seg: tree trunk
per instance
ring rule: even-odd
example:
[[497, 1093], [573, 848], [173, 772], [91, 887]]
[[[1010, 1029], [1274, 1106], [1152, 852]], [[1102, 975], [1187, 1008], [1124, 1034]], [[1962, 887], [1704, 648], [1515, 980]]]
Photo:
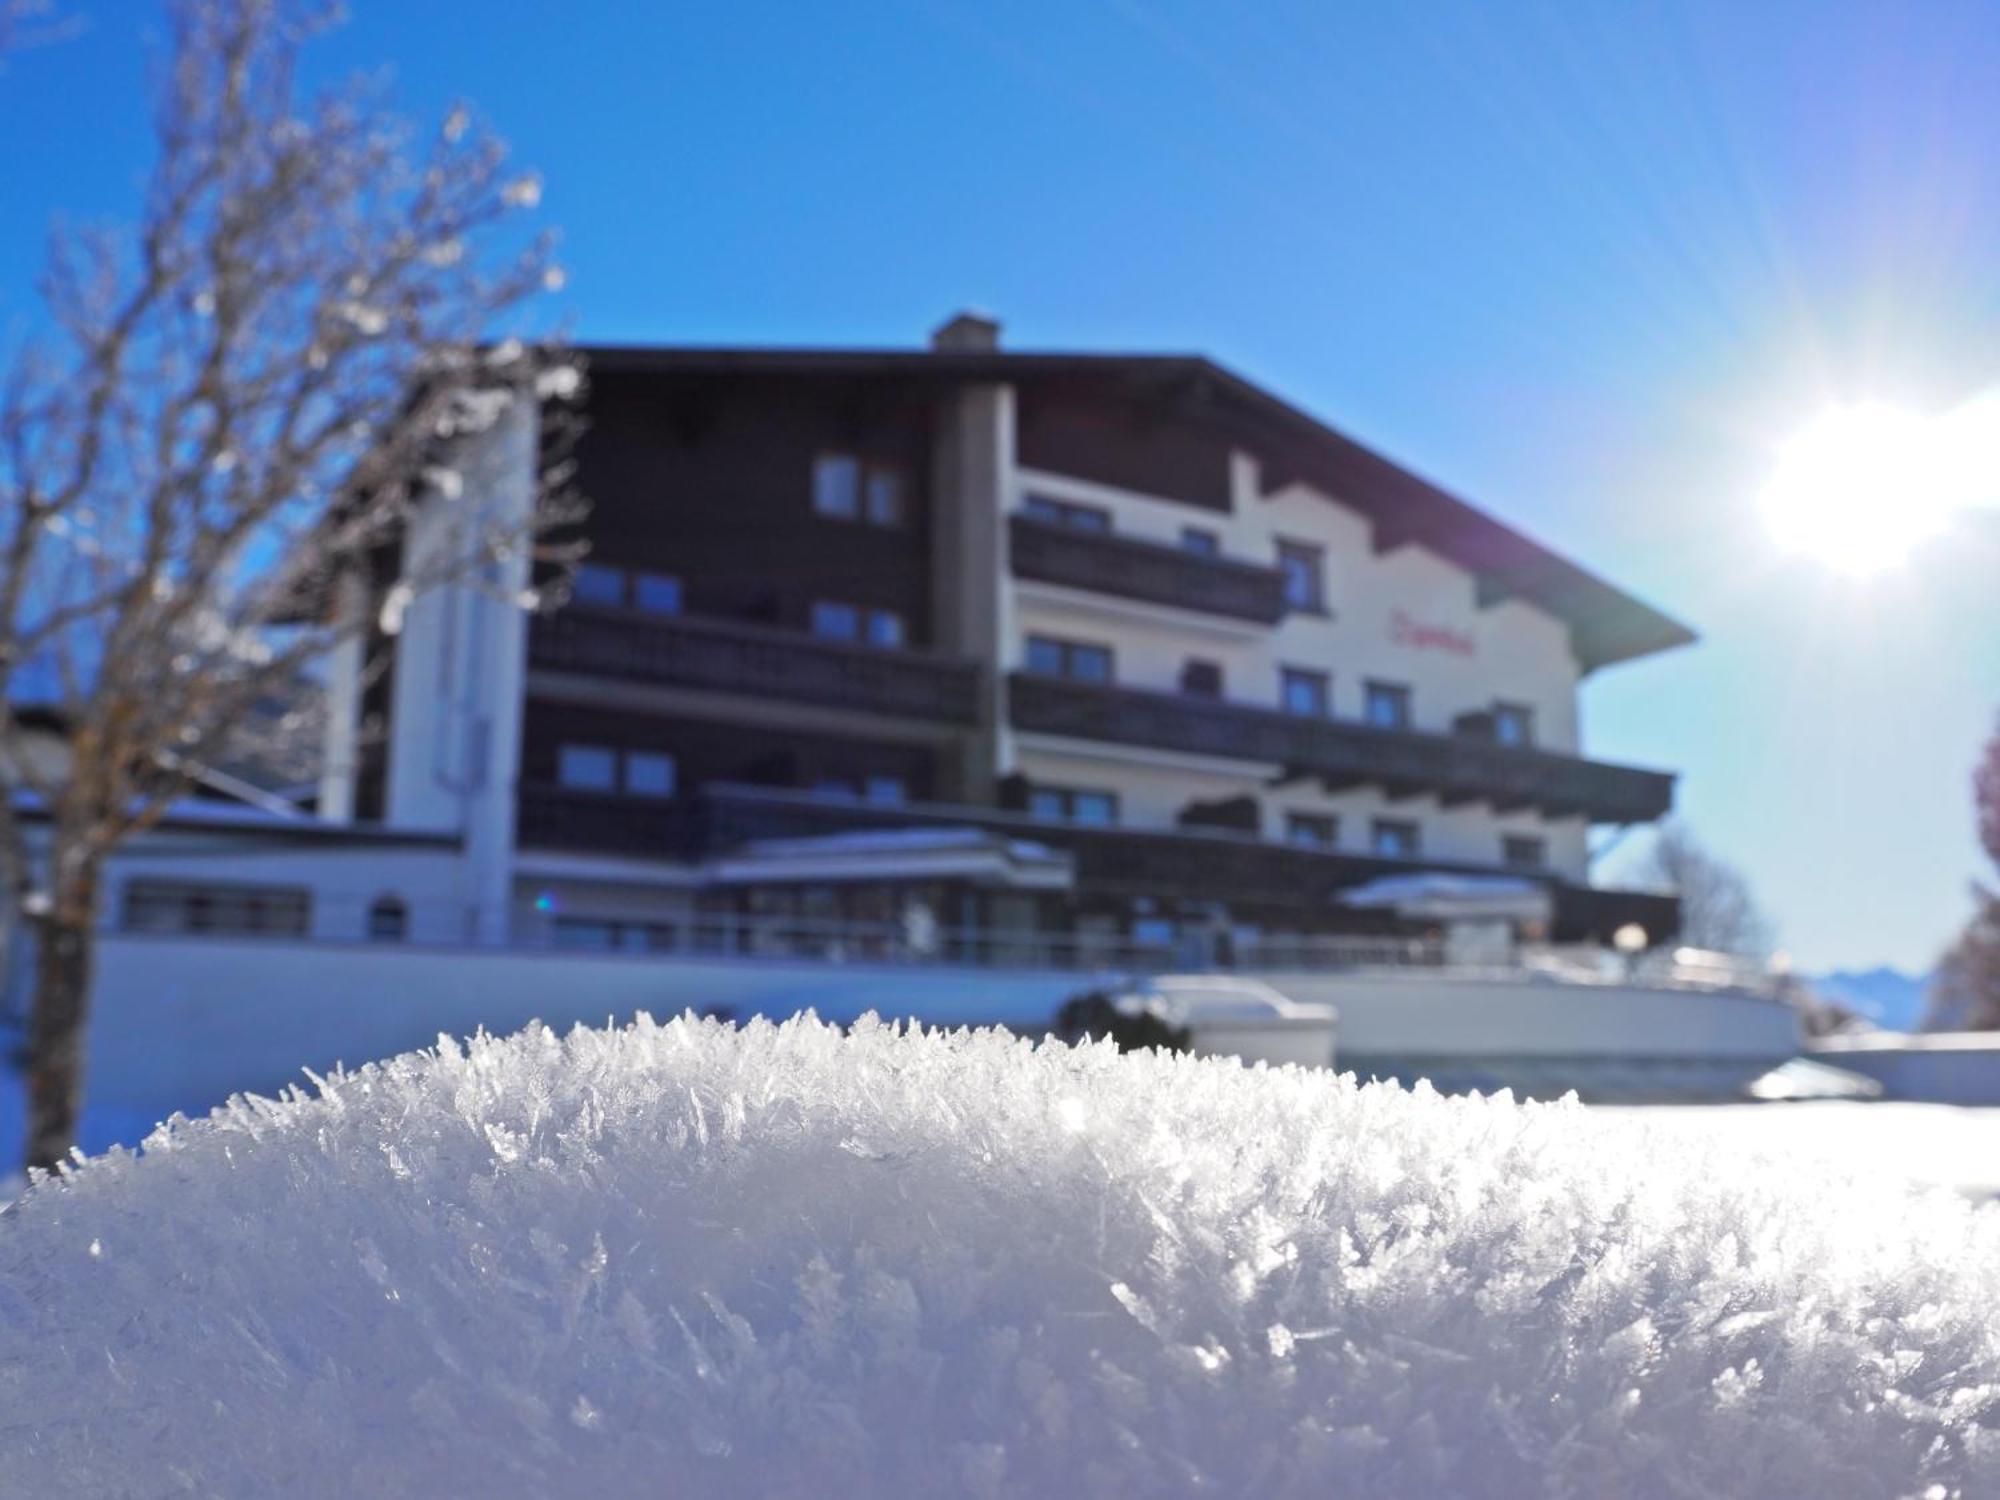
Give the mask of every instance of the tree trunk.
[[92, 865], [60, 877], [50, 910], [36, 921], [35, 983], [28, 1061], [28, 1120], [26, 1166], [52, 1170], [65, 1159], [75, 1142], [81, 1102], [85, 1034], [93, 966], [99, 871]]

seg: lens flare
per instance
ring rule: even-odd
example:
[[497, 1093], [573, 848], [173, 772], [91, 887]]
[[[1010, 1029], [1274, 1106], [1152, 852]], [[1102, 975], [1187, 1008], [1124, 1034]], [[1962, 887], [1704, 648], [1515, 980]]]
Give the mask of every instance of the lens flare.
[[2000, 401], [1987, 397], [1940, 416], [1929, 416], [1871, 402], [1831, 409], [1799, 432], [1780, 450], [1775, 471], [1761, 499], [1773, 536], [1783, 547], [1811, 555], [1842, 572], [1865, 574], [1895, 565], [1963, 509], [2000, 501]]

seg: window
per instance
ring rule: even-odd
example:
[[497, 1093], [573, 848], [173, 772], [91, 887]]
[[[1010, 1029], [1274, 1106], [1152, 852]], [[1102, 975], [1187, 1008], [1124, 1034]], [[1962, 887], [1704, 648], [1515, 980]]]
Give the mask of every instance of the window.
[[1209, 699], [1220, 699], [1223, 694], [1224, 679], [1222, 665], [1211, 660], [1189, 658], [1184, 664], [1180, 678], [1180, 689], [1185, 695]]
[[1296, 846], [1325, 849], [1334, 847], [1337, 841], [1338, 821], [1334, 815], [1306, 813], [1291, 813], [1287, 815], [1285, 830], [1286, 842]]
[[1116, 799], [1114, 794], [1106, 792], [1075, 791], [1070, 793], [1070, 815], [1072, 821], [1082, 824], [1107, 826], [1116, 822]]
[[1371, 844], [1372, 852], [1379, 856], [1395, 858], [1414, 858], [1420, 853], [1419, 828], [1414, 822], [1389, 819], [1377, 819], [1373, 822]]
[[905, 643], [905, 630], [902, 616], [896, 612], [888, 610], [869, 610], [867, 617], [867, 637], [870, 644], [886, 648], [901, 648]]
[[1540, 869], [1545, 867], [1547, 862], [1547, 851], [1546, 842], [1543, 838], [1531, 836], [1504, 836], [1502, 840], [1502, 862], [1509, 867], [1529, 869]]
[[907, 515], [905, 472], [896, 464], [874, 460], [865, 461], [853, 453], [822, 453], [813, 461], [812, 502], [814, 513], [831, 520], [862, 521], [880, 527], [895, 528], [903, 526]]
[[139, 879], [127, 884], [124, 894], [123, 927], [129, 931], [165, 933], [203, 933], [272, 936], [305, 936], [310, 929], [311, 895], [307, 888], [240, 884], [197, 884], [168, 880]]
[[596, 791], [614, 791], [617, 786], [617, 752], [609, 747], [585, 744], [563, 744], [558, 746], [557, 779], [559, 785], [566, 788]]
[[1220, 556], [1220, 537], [1215, 531], [1204, 528], [1184, 527], [1181, 533], [1181, 545], [1184, 550], [1199, 556], [1211, 558]]
[[1323, 581], [1323, 549], [1315, 545], [1282, 540], [1277, 543], [1277, 564], [1284, 577], [1284, 594], [1287, 605], [1294, 610], [1313, 613], [1325, 613]]
[[577, 566], [572, 581], [572, 598], [574, 602], [587, 605], [616, 607], [625, 604], [625, 575], [621, 570], [600, 564], [582, 563]]
[[1030, 518], [1045, 524], [1094, 533], [1109, 533], [1112, 529], [1111, 513], [1105, 508], [1030, 494], [1023, 503], [1023, 513]]
[[855, 605], [829, 601], [816, 601], [811, 605], [810, 628], [812, 634], [823, 639], [855, 642], [859, 637], [861, 628], [861, 612]]
[[1050, 637], [1030, 636], [1027, 645], [1026, 660], [1027, 670], [1034, 674], [1092, 683], [1109, 683], [1113, 676], [1113, 657], [1109, 646], [1068, 641]]
[[376, 899], [368, 910], [366, 931], [369, 939], [379, 941], [401, 941], [407, 936], [408, 912], [406, 903], [398, 896], [384, 895]]
[[898, 527], [903, 524], [904, 516], [903, 480], [900, 470], [883, 466], [871, 466], [868, 471], [866, 485], [866, 519], [870, 524], [885, 527]]
[[1330, 711], [1330, 680], [1327, 673], [1312, 670], [1286, 667], [1281, 669], [1281, 704], [1286, 712], [1301, 716], [1326, 717]]
[[864, 799], [871, 803], [886, 805], [898, 805], [907, 801], [907, 784], [902, 776], [888, 775], [872, 775], [867, 777], [864, 786]]
[[553, 925], [553, 941], [556, 948], [572, 950], [605, 951], [618, 948], [621, 937], [620, 924], [607, 921], [575, 918], [558, 918]]
[[1530, 746], [1533, 742], [1533, 713], [1531, 708], [1519, 704], [1497, 703], [1493, 711], [1494, 737], [1499, 744], [1517, 746]]
[[1031, 790], [1028, 811], [1037, 819], [1108, 827], [1117, 822], [1117, 797], [1112, 792], [1043, 787]]
[[1405, 685], [1374, 681], [1368, 681], [1365, 687], [1365, 717], [1367, 722], [1375, 727], [1398, 729], [1408, 728], [1411, 721], [1411, 689]]
[[624, 757], [624, 789], [628, 794], [662, 798], [674, 796], [677, 766], [674, 755], [657, 751], [628, 751]]
[[586, 918], [557, 918], [551, 928], [553, 945], [558, 948], [579, 951], [672, 951], [678, 946], [676, 929], [668, 924]]
[[859, 514], [861, 477], [859, 461], [850, 454], [821, 454], [814, 460], [812, 498], [814, 511], [824, 517], [845, 520], [856, 520]]
[[651, 613], [677, 615], [682, 612], [683, 602], [682, 582], [678, 577], [653, 573], [639, 573], [634, 580], [634, 603], [638, 609]]
[[808, 627], [812, 634], [822, 639], [850, 642], [865, 641], [869, 644], [886, 648], [899, 648], [905, 645], [907, 636], [903, 617], [896, 611], [884, 609], [867, 609], [847, 602], [822, 600], [812, 603]]

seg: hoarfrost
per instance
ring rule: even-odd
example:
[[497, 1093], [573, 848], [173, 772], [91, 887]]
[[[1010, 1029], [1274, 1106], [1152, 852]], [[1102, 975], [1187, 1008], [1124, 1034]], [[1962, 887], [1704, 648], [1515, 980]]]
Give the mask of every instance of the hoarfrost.
[[451, 1043], [156, 1131], [142, 1158], [117, 1152], [29, 1190], [0, 1220], [0, 1391], [9, 1493], [417, 1494], [938, 1495], [1966, 1496], [2000, 1494], [2000, 1214], [1880, 1184], [1811, 1182], [1585, 1110], [1367, 1086], [1326, 1074], [1017, 1041], [999, 1033], [903, 1033], [865, 1017], [849, 1035], [807, 1018], [780, 1026], [692, 1020]]

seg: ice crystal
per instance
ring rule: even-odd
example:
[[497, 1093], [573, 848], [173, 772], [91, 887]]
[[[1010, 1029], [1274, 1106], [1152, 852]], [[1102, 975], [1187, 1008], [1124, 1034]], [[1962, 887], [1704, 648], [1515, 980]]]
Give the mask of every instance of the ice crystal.
[[939, 1495], [1964, 1496], [2000, 1494], [2000, 1214], [1888, 1187], [1806, 1181], [1567, 1105], [1527, 1106], [1193, 1058], [1032, 1044], [997, 1033], [903, 1033], [869, 1019], [847, 1034], [809, 1019], [736, 1028], [697, 1019], [454, 1043], [318, 1082], [313, 1096], [247, 1100], [32, 1188], [0, 1221], [0, 1407], [9, 1494]]

